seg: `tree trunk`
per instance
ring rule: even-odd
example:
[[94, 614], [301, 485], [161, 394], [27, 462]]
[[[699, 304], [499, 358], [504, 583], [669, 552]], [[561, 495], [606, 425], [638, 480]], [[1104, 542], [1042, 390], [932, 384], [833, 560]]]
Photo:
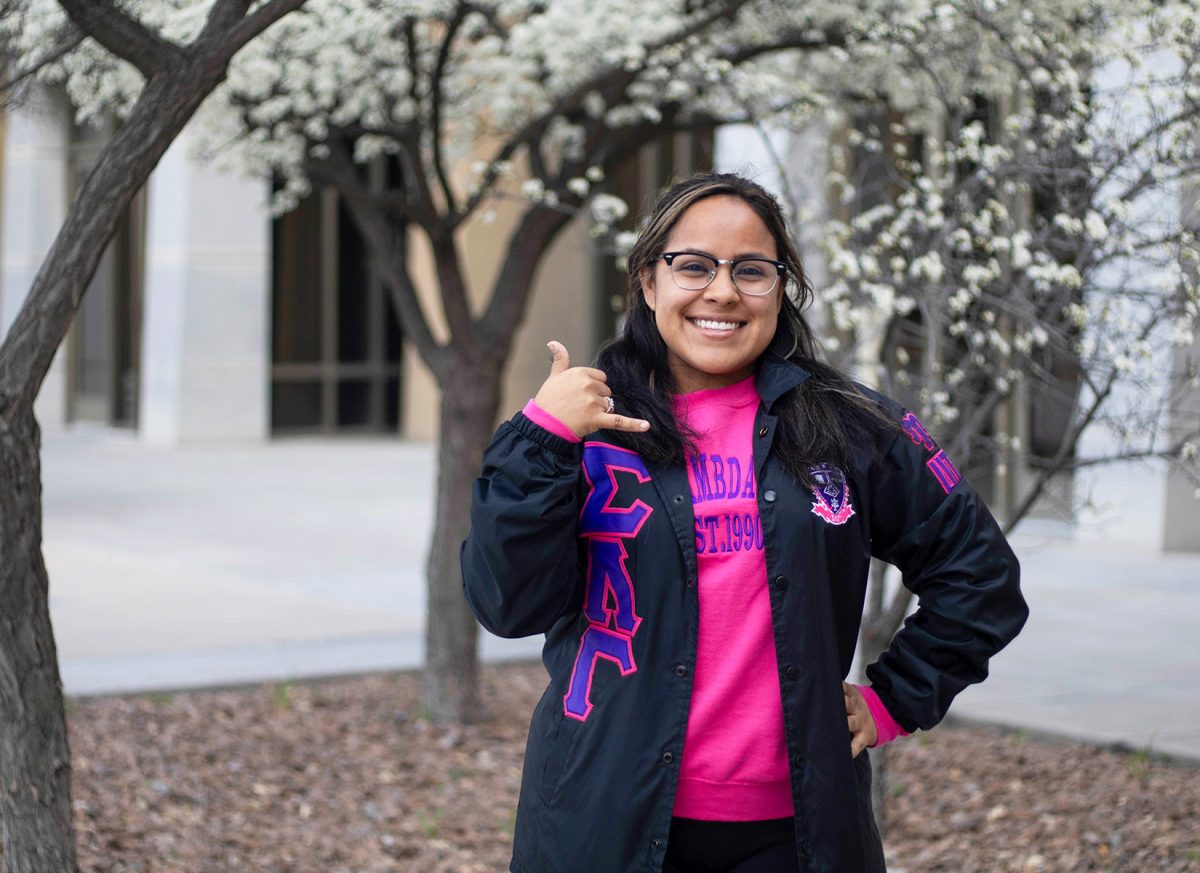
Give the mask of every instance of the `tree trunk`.
[[[64, 221], [0, 347], [0, 663], [0, 816], [2, 820], [4, 873], [74, 873], [76, 865], [70, 784], [70, 760], [60, 678], [48, 604], [48, 579], [41, 552], [40, 436], [32, 404], [121, 214], [206, 96], [222, 81], [235, 40], [220, 45], [193, 46], [188, 54], [179, 53], [176, 64], [150, 77], [132, 109], [75, 196]], [[259, 18], [245, 21], [245, 39], [288, 10], [286, 4], [259, 6]], [[128, 23], [101, 9], [97, 20], [111, 40], [120, 42], [113, 29]]]
[[494, 428], [499, 401], [501, 364], [494, 361], [478, 360], [457, 368], [442, 384], [434, 533], [427, 566], [426, 664], [423, 676], [424, 703], [430, 719], [438, 723], [477, 721], [482, 716], [478, 685], [478, 627], [462, 593], [460, 546], [468, 531], [472, 485], [479, 472], [481, 457]]
[[48, 578], [41, 551], [42, 531], [40, 461], [40, 433], [31, 408], [23, 404], [0, 413], [0, 601], [3, 605], [0, 635], [0, 753], [0, 819], [3, 825], [3, 870], [7, 873], [74, 873], [76, 865], [71, 796], [71, 769], [60, 677], [48, 606]]

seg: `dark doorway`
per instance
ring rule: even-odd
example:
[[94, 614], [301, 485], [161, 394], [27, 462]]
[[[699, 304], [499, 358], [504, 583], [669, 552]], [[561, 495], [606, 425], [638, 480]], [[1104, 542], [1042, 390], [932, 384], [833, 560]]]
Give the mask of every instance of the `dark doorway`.
[[[138, 412], [141, 326], [142, 320], [146, 200], [144, 190], [139, 192], [126, 210], [83, 297], [71, 327], [68, 343], [68, 421], [92, 421], [112, 426], [137, 428]], [[69, 190], [74, 195], [93, 168], [104, 145], [112, 138], [112, 124], [78, 126], [72, 132], [69, 160]]]
[[[391, 433], [399, 430], [402, 336], [390, 299], [362, 238], [334, 188], [316, 189], [294, 209], [274, 221], [273, 229], [272, 350], [271, 425], [274, 433]], [[387, 166], [381, 163], [367, 169], [373, 184], [384, 185]]]

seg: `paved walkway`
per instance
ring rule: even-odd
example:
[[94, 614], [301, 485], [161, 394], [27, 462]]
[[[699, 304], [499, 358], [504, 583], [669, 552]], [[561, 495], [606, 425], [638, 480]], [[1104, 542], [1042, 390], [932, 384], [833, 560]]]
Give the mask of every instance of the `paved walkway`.
[[[124, 434], [98, 429], [48, 437], [44, 448], [45, 552], [51, 578], [51, 605], [66, 693], [77, 695], [184, 688], [416, 667], [421, 663], [425, 550], [430, 530], [434, 463], [430, 446], [386, 440], [280, 440], [266, 445], [175, 449], [149, 447]], [[991, 679], [959, 696], [953, 715], [1200, 758], [1200, 558], [1023, 534], [1016, 539], [1033, 616], [1019, 640], [994, 661]], [[541, 638], [512, 641], [483, 636], [485, 660], [537, 656]]]

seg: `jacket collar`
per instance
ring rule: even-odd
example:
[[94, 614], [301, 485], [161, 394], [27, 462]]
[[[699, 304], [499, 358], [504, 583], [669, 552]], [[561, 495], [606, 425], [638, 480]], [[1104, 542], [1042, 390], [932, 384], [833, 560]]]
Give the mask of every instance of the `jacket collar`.
[[756, 388], [766, 410], [770, 411], [774, 403], [784, 394], [809, 378], [812, 373], [773, 350], [769, 349], [761, 356], [756, 376]]

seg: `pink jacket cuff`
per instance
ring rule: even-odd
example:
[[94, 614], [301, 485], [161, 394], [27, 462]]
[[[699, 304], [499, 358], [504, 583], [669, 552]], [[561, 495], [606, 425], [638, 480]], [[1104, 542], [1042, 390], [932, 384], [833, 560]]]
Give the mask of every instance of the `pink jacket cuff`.
[[544, 410], [536, 404], [534, 400], [530, 399], [522, 410], [523, 414], [530, 420], [544, 429], [572, 443], [579, 443], [582, 439], [559, 419]]
[[879, 747], [899, 737], [908, 736], [908, 732], [893, 719], [873, 689], [868, 686], [856, 686], [860, 690], [875, 723], [877, 728], [878, 737], [876, 743], [871, 747]]

